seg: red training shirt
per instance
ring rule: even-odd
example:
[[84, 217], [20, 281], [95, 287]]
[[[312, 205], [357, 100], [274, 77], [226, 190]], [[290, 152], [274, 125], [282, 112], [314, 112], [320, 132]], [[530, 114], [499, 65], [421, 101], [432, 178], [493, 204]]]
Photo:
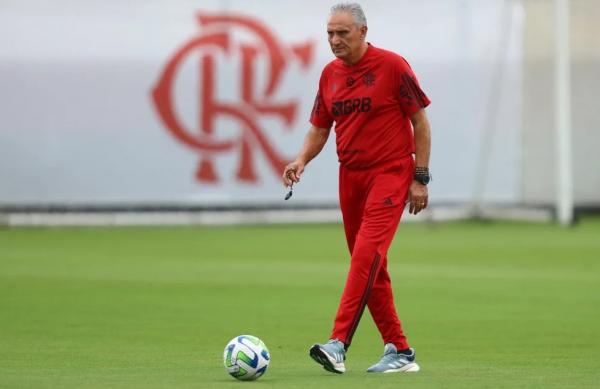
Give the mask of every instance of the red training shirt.
[[430, 101], [421, 89], [417, 80], [410, 66], [404, 58], [392, 52], [377, 48], [369, 44], [368, 49], [358, 63], [348, 66], [337, 58], [324, 67], [322, 72], [317, 93], [310, 120], [315, 127], [330, 128], [335, 120], [336, 143], [338, 158], [341, 165], [351, 169], [361, 169], [400, 159], [415, 152], [414, 137], [410, 117], [421, 109], [429, 105]]

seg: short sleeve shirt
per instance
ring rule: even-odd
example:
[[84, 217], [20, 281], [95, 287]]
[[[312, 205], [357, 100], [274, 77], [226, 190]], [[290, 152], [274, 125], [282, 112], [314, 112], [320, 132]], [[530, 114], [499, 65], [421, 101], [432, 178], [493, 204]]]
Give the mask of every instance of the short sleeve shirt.
[[330, 128], [335, 121], [336, 145], [338, 158], [342, 166], [359, 169], [367, 168], [402, 158], [414, 152], [414, 137], [410, 117], [423, 108], [429, 105], [430, 101], [422, 90], [412, 69], [404, 58], [392, 52], [377, 48], [369, 44], [368, 49], [358, 63], [348, 66], [338, 59], [331, 62], [323, 69], [319, 83], [319, 87], [309, 122], [318, 128]]

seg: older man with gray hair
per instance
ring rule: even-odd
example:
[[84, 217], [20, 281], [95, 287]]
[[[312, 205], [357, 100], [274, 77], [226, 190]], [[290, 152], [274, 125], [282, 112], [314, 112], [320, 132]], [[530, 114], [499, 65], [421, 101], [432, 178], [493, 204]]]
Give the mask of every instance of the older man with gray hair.
[[427, 207], [428, 197], [430, 142], [430, 127], [424, 108], [431, 103], [422, 90], [410, 66], [404, 58], [392, 52], [378, 48], [366, 42], [367, 22], [361, 6], [355, 3], [342, 3], [332, 6], [327, 25], [328, 42], [336, 58], [323, 69], [310, 121], [311, 125], [297, 159], [285, 167], [282, 179], [288, 187], [298, 182], [307, 164], [322, 151], [335, 122], [336, 144], [340, 165], [339, 176], [339, 194], [345, 232], [351, 259], [349, 272], [329, 341], [324, 344], [315, 344], [310, 349], [309, 355], [329, 372], [344, 373], [346, 354], [365, 308], [367, 306], [383, 338], [384, 354], [380, 361], [369, 368], [367, 372], [415, 372], [420, 369], [416, 362], [414, 349], [409, 346], [395, 308], [390, 279], [387, 269], [387, 253], [406, 204], [409, 203], [409, 212], [416, 214]]

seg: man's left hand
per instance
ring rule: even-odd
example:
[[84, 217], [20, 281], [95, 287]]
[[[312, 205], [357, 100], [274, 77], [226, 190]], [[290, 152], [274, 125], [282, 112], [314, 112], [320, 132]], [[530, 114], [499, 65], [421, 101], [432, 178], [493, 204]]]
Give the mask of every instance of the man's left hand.
[[408, 201], [410, 205], [409, 209], [409, 213], [416, 215], [421, 211], [427, 207], [428, 203], [428, 190], [427, 186], [420, 183], [414, 180], [411, 185], [409, 190]]

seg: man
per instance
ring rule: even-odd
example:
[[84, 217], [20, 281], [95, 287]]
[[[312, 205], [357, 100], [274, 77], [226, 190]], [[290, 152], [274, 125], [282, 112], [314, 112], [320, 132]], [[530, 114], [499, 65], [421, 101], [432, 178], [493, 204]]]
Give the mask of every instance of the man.
[[282, 179], [287, 186], [299, 182], [306, 165], [323, 149], [334, 121], [337, 151], [340, 164], [339, 179], [339, 195], [346, 237], [351, 256], [350, 269], [335, 320], [329, 343], [312, 345], [309, 355], [331, 373], [345, 373], [345, 355], [366, 305], [382, 336], [384, 343], [384, 354], [380, 361], [369, 368], [367, 372], [418, 372], [414, 349], [410, 348], [396, 313], [387, 266], [387, 252], [406, 204], [410, 203], [409, 212], [416, 214], [427, 207], [428, 197], [427, 184], [429, 180], [430, 128], [424, 109], [431, 102], [422, 91], [408, 63], [399, 55], [375, 47], [366, 41], [367, 25], [365, 15], [357, 3], [343, 3], [332, 6], [327, 25], [328, 40], [335, 57], [323, 70], [310, 121], [312, 125], [307, 134], [302, 148], [296, 160], [285, 167]]

